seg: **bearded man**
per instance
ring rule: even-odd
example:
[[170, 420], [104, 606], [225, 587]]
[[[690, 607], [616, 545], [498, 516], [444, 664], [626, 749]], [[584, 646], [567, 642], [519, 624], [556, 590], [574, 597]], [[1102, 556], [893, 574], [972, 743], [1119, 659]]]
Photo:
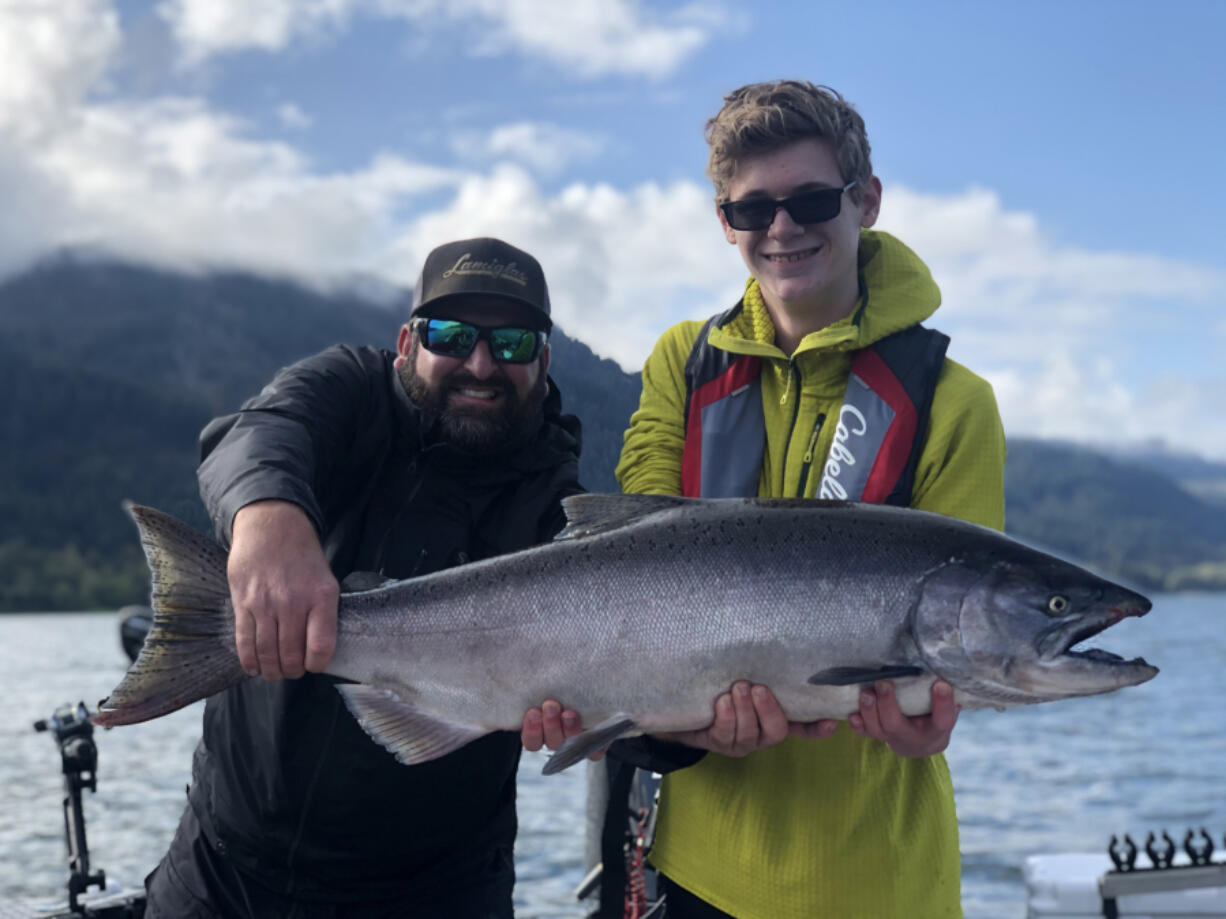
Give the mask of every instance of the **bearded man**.
[[565, 523], [560, 499], [578, 491], [579, 423], [561, 412], [561, 397], [548, 375], [550, 306], [543, 270], [534, 257], [500, 240], [485, 238], [446, 243], [427, 257], [395, 352], [338, 345], [283, 370], [237, 413], [212, 421], [201, 434], [200, 490], [219, 536], [230, 549], [228, 568], [240, 660], [255, 679], [208, 699], [187, 808], [169, 852], [148, 879], [148, 917], [466, 917], [498, 919], [512, 915], [515, 776], [521, 745], [513, 733], [493, 733], [433, 762], [407, 767], [369, 738], [345, 708], [334, 677], [322, 674], [334, 651], [339, 580], [356, 571], [403, 579], [548, 541]]

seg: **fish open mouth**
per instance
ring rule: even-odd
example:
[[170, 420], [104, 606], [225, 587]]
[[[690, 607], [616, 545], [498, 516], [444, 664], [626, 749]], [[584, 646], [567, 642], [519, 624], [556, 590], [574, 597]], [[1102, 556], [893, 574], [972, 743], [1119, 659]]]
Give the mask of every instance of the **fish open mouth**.
[[1151, 666], [1141, 657], [1129, 659], [1101, 648], [1095, 647], [1076, 650], [1075, 646], [1099, 634], [1129, 615], [1143, 615], [1147, 610], [1139, 609], [1122, 613], [1115, 611], [1094, 621], [1082, 622], [1075, 627], [1061, 633], [1063, 647], [1056, 653], [1060, 656], [1070, 657], [1110, 665], [1130, 665]]

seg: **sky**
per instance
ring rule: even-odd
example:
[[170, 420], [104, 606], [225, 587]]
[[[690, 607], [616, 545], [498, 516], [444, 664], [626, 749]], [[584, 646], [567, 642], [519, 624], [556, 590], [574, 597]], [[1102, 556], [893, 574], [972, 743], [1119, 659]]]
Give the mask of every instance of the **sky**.
[[953, 337], [949, 355], [992, 382], [1009, 436], [1040, 436], [1120, 448], [1147, 442], [1226, 461], [1226, 1], [1069, 0], [789, 2], [602, 0], [0, 0], [0, 278], [66, 246], [181, 270], [246, 269], [329, 288], [357, 284], [373, 294], [412, 286], [427, 251], [444, 241], [493, 234], [534, 253], [546, 267], [557, 325], [628, 370], [638, 370], [661, 332], [678, 320], [711, 316], [737, 301], [746, 269], [720, 231], [707, 178], [703, 126], [729, 90], [760, 79], [800, 78], [835, 87], [864, 115], [885, 197], [878, 227], [901, 238], [927, 262], [943, 292], [943, 304], [930, 323]]

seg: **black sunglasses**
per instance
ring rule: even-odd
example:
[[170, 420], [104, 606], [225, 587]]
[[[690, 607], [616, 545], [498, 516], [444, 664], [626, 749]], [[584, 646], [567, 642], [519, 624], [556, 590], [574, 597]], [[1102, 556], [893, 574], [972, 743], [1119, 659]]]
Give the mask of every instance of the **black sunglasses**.
[[825, 222], [838, 216], [841, 210], [842, 195], [858, 184], [857, 179], [841, 188], [826, 188], [803, 192], [782, 199], [754, 198], [725, 202], [719, 205], [728, 224], [734, 229], [744, 231], [768, 229], [771, 225], [779, 208], [783, 208], [794, 222], [800, 225]]
[[487, 341], [492, 358], [500, 363], [527, 364], [538, 357], [548, 338], [547, 332], [523, 327], [486, 327], [456, 320], [419, 317], [411, 321], [410, 326], [424, 347], [433, 353], [454, 358], [467, 358], [480, 340]]

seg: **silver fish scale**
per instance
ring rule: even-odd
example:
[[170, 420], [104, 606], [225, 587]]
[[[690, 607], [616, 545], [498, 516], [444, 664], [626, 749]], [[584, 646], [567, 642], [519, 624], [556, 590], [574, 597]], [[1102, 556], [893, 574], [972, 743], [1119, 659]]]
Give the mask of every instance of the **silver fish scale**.
[[833, 666], [879, 665], [912, 648], [905, 627], [924, 572], [971, 546], [979, 553], [997, 534], [950, 518], [858, 504], [819, 510], [786, 502], [748, 502], [688, 503], [595, 535], [563, 541], [343, 598], [337, 652], [329, 671], [359, 681], [387, 685], [438, 717], [493, 729], [516, 729], [527, 707], [552, 697], [578, 710], [589, 725], [621, 712], [647, 730], [680, 729], [708, 724], [713, 697], [740, 678], [771, 684], [790, 715], [814, 717], [855, 698], [856, 687], [812, 687], [805, 682], [810, 675]]

